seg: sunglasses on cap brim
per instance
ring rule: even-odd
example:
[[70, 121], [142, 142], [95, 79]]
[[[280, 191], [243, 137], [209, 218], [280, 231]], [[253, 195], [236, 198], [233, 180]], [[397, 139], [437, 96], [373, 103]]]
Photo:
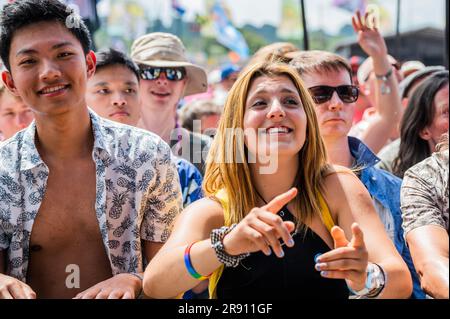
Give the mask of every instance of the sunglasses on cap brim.
[[356, 102], [359, 96], [359, 87], [352, 85], [343, 85], [338, 87], [324, 86], [317, 86], [309, 88], [309, 91], [313, 99], [316, 104], [321, 104], [330, 101], [332, 97], [335, 90], [342, 102], [347, 103], [352, 103]]
[[161, 75], [163, 72], [168, 81], [178, 81], [183, 80], [186, 76], [186, 72], [185, 68], [181, 67], [177, 68], [161, 67], [148, 67], [140, 70], [140, 75], [143, 80], [154, 80], [158, 79]]

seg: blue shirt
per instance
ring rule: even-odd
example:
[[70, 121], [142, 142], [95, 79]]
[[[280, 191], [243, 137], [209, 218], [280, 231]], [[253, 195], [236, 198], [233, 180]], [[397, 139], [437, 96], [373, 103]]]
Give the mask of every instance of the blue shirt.
[[202, 198], [202, 191], [201, 187], [202, 183], [202, 176], [198, 169], [191, 163], [184, 159], [176, 156], [176, 161], [177, 167], [181, 188], [183, 200], [183, 207], [185, 207], [197, 200]]
[[[388, 172], [374, 167], [380, 160], [365, 144], [355, 137], [348, 136], [348, 140], [350, 151], [356, 162], [354, 168], [359, 169], [357, 172], [361, 181], [365, 186], [373, 199], [379, 202], [386, 210], [390, 212], [393, 220], [394, 236], [393, 241], [397, 250], [403, 258], [411, 273], [413, 282], [413, 291], [412, 298], [416, 298], [420, 299], [425, 298], [425, 294], [421, 288], [419, 279], [414, 267], [410, 253], [403, 236], [402, 217], [400, 206], [400, 193], [402, 180]], [[386, 229], [390, 227], [385, 224]]]

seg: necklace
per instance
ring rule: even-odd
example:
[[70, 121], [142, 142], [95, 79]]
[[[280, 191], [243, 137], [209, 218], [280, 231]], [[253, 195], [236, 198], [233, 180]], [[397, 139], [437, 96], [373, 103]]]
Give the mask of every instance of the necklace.
[[[288, 210], [287, 208], [287, 204], [285, 205], [284, 205], [278, 214], [280, 217], [284, 217], [286, 213], [285, 214], [285, 209]], [[255, 191], [258, 196], [267, 206], [268, 203], [267, 202], [258, 191], [255, 187]]]
[[[293, 214], [288, 211], [287, 204], [282, 207], [282, 208], [278, 213], [279, 216], [283, 219], [284, 215], [285, 217], [286, 212], [290, 213], [291, 215]], [[268, 204], [267, 202], [258, 191], [255, 187], [255, 191], [258, 196], [266, 205]], [[297, 235], [299, 231], [298, 226], [299, 225], [295, 225], [295, 229], [293, 233], [290, 235], [293, 237]], [[286, 244], [284, 242], [280, 244], [282, 245], [282, 246]]]

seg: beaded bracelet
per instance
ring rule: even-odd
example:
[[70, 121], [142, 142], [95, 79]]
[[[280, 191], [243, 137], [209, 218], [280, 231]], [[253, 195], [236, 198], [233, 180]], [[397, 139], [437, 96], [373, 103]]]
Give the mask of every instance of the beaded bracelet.
[[196, 271], [193, 267], [190, 257], [190, 250], [193, 245], [199, 241], [195, 241], [186, 247], [184, 254], [184, 259], [185, 265], [190, 275], [194, 278], [198, 280], [204, 280], [208, 279], [211, 275], [210, 273], [208, 276], [203, 276], [196, 272]]

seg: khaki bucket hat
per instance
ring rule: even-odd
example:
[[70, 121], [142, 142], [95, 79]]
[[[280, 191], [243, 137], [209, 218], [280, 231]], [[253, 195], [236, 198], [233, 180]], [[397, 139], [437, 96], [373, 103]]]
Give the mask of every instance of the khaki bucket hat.
[[141, 66], [143, 65], [155, 67], [182, 67], [186, 68], [187, 78], [186, 88], [184, 94], [185, 96], [204, 92], [207, 90], [207, 76], [205, 70], [199, 66], [193, 64], [188, 61], [185, 55], [185, 47], [178, 37], [169, 33], [156, 32], [144, 35], [135, 40], [131, 48], [131, 57], [135, 63]]

